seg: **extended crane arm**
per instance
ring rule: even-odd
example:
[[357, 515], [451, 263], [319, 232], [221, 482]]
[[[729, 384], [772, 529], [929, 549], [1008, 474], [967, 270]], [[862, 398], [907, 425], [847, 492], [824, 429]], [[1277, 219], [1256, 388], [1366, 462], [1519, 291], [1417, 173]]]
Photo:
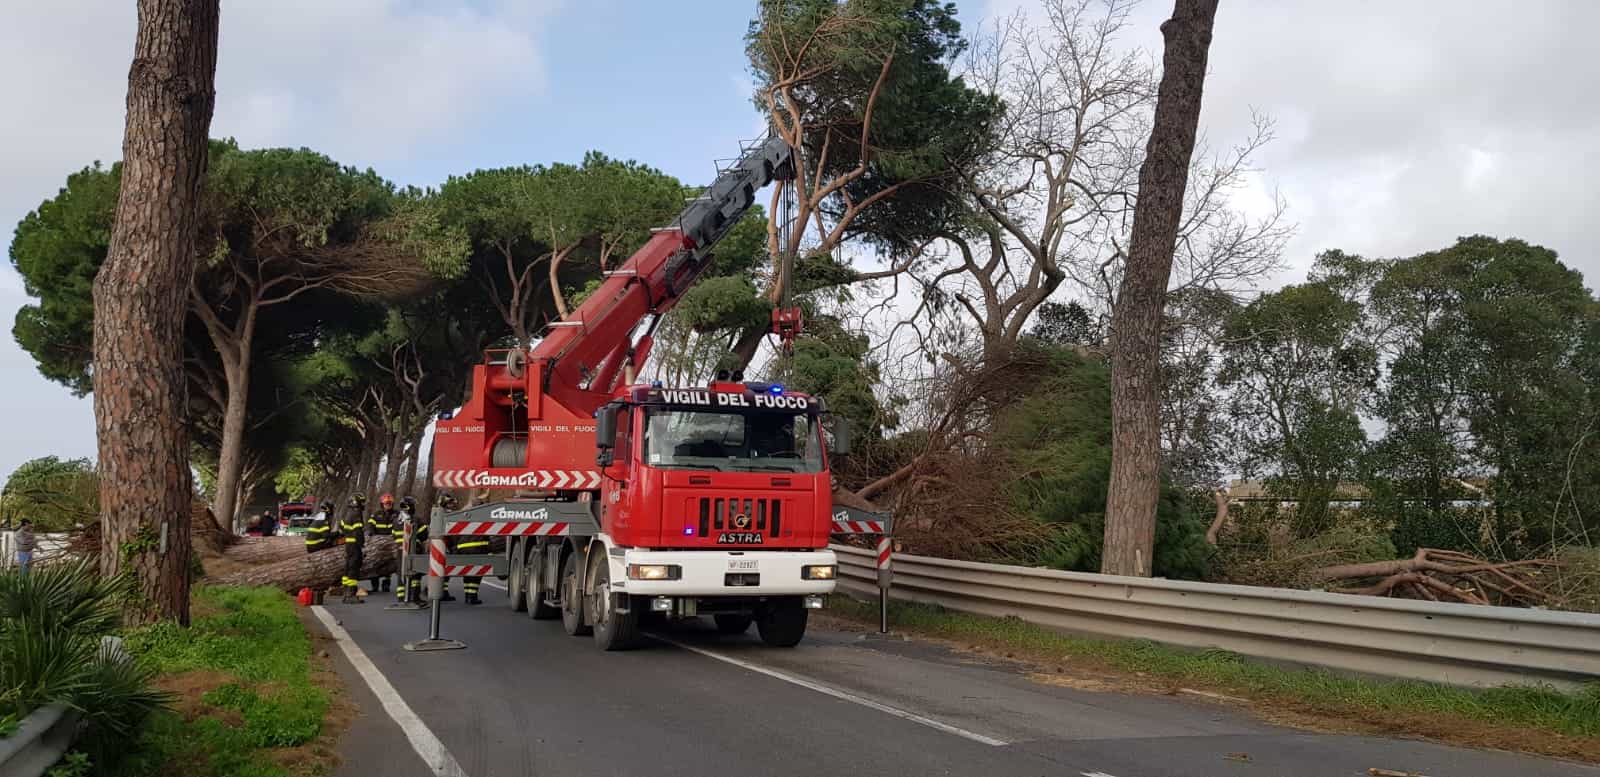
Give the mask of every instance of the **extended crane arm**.
[[613, 383], [625, 365], [641, 366], [648, 341], [635, 348], [629, 337], [637, 324], [647, 316], [668, 312], [699, 277], [711, 259], [711, 248], [732, 229], [753, 204], [756, 193], [774, 180], [788, 180], [794, 176], [793, 152], [789, 145], [774, 135], [750, 148], [734, 165], [724, 168], [704, 193], [689, 203], [671, 226], [655, 230], [648, 242], [616, 270], [607, 272], [599, 288], [565, 319], [549, 324], [549, 332], [530, 354], [530, 361], [542, 366], [542, 389], [548, 396], [575, 411], [598, 407], [609, 399]]

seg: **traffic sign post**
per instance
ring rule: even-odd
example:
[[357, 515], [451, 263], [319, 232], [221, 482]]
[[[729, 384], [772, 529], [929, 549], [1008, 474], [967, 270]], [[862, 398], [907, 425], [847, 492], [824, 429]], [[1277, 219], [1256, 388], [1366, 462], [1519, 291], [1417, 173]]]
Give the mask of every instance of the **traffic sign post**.
[[892, 516], [887, 513], [876, 513], [863, 511], [837, 504], [833, 518], [832, 533], [840, 535], [876, 535], [878, 539], [876, 544], [875, 563], [879, 603], [880, 621], [879, 635], [888, 635], [888, 608], [889, 592], [892, 581]]

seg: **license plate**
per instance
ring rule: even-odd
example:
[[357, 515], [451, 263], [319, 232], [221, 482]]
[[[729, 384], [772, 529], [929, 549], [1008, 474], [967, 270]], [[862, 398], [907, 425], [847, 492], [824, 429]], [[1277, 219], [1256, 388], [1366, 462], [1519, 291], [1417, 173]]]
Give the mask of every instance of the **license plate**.
[[752, 559], [730, 559], [728, 562], [728, 570], [733, 571], [759, 571], [758, 560]]
[[759, 533], [755, 532], [723, 532], [718, 535], [717, 544], [762, 544], [763, 540], [763, 536]]

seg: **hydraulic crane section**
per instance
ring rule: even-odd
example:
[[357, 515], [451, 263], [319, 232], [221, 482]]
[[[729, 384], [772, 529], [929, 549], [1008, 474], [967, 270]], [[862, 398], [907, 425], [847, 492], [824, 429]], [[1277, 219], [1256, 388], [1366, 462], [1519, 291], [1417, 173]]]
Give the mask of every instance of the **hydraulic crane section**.
[[620, 383], [629, 382], [648, 356], [653, 339], [647, 332], [635, 340], [633, 335], [641, 322], [669, 311], [694, 283], [711, 259], [711, 249], [752, 206], [756, 192], [773, 181], [793, 178], [792, 149], [779, 138], [770, 137], [747, 150], [735, 164], [722, 170], [713, 185], [688, 205], [672, 225], [660, 229], [619, 268], [606, 272], [599, 288], [563, 320], [551, 322], [543, 339], [529, 351], [496, 351], [474, 369], [467, 401], [455, 417], [438, 422], [435, 440], [435, 481], [445, 488], [516, 488], [550, 490], [598, 490], [601, 476], [595, 468], [595, 411], [612, 399]]

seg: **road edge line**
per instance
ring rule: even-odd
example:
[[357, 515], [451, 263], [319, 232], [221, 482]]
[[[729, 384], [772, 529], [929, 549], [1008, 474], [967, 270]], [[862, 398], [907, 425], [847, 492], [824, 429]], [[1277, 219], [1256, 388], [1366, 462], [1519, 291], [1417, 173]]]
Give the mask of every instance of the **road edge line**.
[[437, 777], [467, 777], [466, 773], [443, 743], [408, 705], [393, 686], [332, 614], [324, 606], [316, 605], [311, 609], [339, 646], [346, 658], [378, 699], [387, 714], [401, 729], [417, 754]]
[[655, 634], [650, 634], [654, 639], [694, 653], [777, 679], [835, 698], [863, 706], [928, 727], [990, 746], [997, 747], [1009, 746], [1009, 742], [965, 729], [841, 690], [815, 681], [718, 653]]

